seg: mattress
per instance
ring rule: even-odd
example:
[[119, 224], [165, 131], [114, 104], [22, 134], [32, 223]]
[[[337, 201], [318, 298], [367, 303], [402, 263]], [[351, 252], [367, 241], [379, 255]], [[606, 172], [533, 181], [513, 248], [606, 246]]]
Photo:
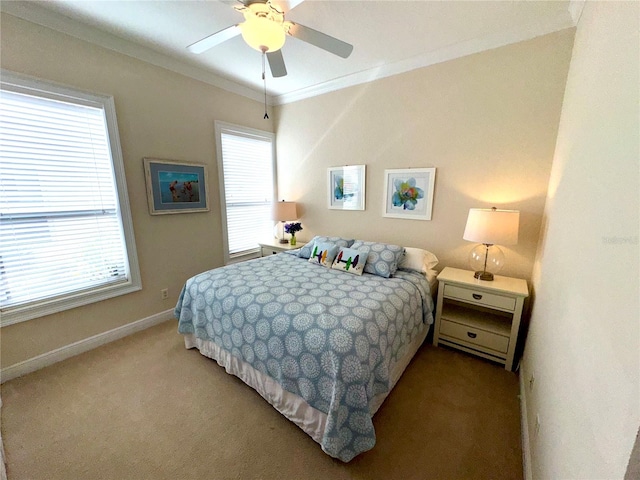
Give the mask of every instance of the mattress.
[[312, 264], [293, 255], [278, 254], [205, 272], [188, 280], [181, 293], [175, 312], [187, 348], [196, 348], [204, 355], [215, 360], [230, 373], [237, 376], [258, 392], [279, 411], [313, 438], [327, 454], [346, 462], [375, 445], [375, 433], [372, 418], [397, 381], [426, 336], [433, 321], [432, 287], [423, 275], [410, 271], [399, 271], [390, 279], [365, 273], [358, 276]]

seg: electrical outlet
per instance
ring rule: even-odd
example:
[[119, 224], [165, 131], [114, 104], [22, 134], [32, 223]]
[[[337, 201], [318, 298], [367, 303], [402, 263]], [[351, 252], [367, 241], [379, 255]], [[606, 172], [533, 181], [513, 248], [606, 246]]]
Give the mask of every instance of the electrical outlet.
[[169, 295], [168, 288], [163, 288], [165, 289], [161, 289], [161, 298], [164, 300], [169, 298]]

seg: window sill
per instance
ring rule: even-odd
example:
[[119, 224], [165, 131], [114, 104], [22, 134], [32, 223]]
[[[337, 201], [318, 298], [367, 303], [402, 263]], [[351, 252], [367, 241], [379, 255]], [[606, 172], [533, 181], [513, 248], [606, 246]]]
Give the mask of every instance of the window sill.
[[10, 325], [56, 313], [70, 309], [141, 290], [142, 288], [140, 280], [127, 282], [77, 293], [55, 298], [7, 309], [2, 311], [2, 317], [0, 321], [0, 327], [5, 327]]
[[261, 257], [260, 249], [252, 250], [251, 251], [243, 252], [230, 256], [228, 260], [227, 265], [241, 262]]

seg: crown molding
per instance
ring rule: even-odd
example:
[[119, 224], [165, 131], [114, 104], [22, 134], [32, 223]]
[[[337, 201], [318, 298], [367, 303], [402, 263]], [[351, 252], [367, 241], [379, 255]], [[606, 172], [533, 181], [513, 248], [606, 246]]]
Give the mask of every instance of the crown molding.
[[2, 1], [0, 5], [0, 11], [22, 19], [51, 29], [142, 61], [189, 77], [228, 91], [260, 102], [264, 101], [264, 94], [258, 91], [230, 80], [166, 54], [151, 49], [82, 23], [44, 8], [34, 3], [24, 2]]
[[[524, 41], [569, 28], [573, 28], [576, 24], [573, 15], [567, 10], [563, 15], [559, 15], [553, 22], [542, 25], [537, 25], [525, 30], [515, 30], [465, 41], [428, 53], [357, 73], [282, 95], [273, 96], [273, 105], [281, 105], [298, 101], [353, 86], [396, 75], [458, 58]], [[577, 3], [584, 3], [584, 0], [573, 0]]]
[[[461, 42], [438, 50], [389, 64], [383, 65], [281, 95], [267, 95], [267, 103], [272, 106], [282, 105], [411, 71], [454, 59], [528, 40], [551, 33], [576, 26], [585, 4], [585, 0], [570, 0], [567, 10], [555, 18], [553, 22], [542, 25], [534, 25], [527, 29], [514, 30]], [[206, 83], [222, 89], [260, 102], [264, 101], [264, 93], [213, 73], [205, 69], [189, 64], [171, 56], [137, 44], [96, 28], [91, 27], [30, 2], [18, 2], [2, 1], [0, 5], [0, 11], [91, 43]]]

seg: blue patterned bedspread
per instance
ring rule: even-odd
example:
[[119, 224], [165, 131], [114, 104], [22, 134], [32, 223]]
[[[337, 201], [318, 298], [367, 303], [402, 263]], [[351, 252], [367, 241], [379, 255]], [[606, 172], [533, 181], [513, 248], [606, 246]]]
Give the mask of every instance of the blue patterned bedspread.
[[189, 279], [183, 288], [175, 310], [180, 332], [214, 343], [278, 382], [283, 389], [301, 397], [311, 406], [327, 414], [326, 430], [320, 444], [327, 454], [346, 462], [375, 445], [375, 435], [369, 404], [373, 397], [390, 389], [390, 373], [424, 323], [432, 324], [433, 302], [426, 277], [415, 272], [399, 271], [388, 279], [366, 273], [358, 276], [316, 265], [293, 255], [279, 254], [211, 270]]

